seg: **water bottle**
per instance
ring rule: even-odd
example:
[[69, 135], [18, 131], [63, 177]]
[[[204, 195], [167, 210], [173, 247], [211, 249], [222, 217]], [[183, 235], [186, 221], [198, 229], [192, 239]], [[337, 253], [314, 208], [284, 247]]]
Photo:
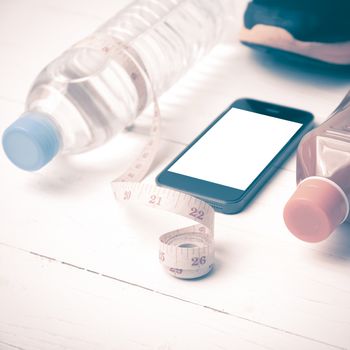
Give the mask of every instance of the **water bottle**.
[[36, 79], [27, 97], [26, 110], [3, 134], [3, 147], [9, 159], [19, 168], [29, 171], [38, 170], [60, 153], [79, 153], [96, 147], [104, 143], [126, 126], [130, 125], [152, 100], [153, 93], [158, 96], [166, 90], [219, 41], [232, 1], [227, 0], [139, 0], [132, 3], [108, 21], [90, 36], [73, 46], [43, 69]]
[[336, 110], [332, 114], [328, 120], [304, 136], [298, 148], [297, 155], [297, 179], [298, 187], [284, 208], [284, 220], [290, 231], [299, 238], [308, 242], [318, 242], [327, 238], [341, 222], [350, 220], [349, 212], [350, 192], [350, 91]]

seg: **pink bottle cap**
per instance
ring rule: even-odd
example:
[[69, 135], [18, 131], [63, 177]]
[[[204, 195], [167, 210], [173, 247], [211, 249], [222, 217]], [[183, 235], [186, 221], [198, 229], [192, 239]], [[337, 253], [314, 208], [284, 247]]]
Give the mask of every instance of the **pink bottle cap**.
[[297, 237], [302, 240], [309, 242], [318, 242], [327, 238], [334, 230], [338, 226], [346, 219], [349, 214], [349, 202], [343, 190], [335, 183], [327, 178], [317, 177], [309, 177], [300, 183], [296, 190], [285, 206], [283, 215], [286, 224], [289, 230]]

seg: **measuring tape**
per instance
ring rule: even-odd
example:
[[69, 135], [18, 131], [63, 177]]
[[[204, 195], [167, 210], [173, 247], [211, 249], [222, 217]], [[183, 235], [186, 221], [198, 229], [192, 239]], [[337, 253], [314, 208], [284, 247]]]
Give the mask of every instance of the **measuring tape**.
[[140, 112], [144, 109], [147, 99], [147, 85], [149, 85], [154, 104], [154, 111], [150, 133], [150, 138], [137, 158], [124, 173], [112, 182], [112, 188], [116, 199], [120, 201], [137, 203], [159, 209], [165, 210], [188, 218], [196, 222], [197, 224], [177, 230], [166, 233], [160, 236], [159, 260], [168, 273], [179, 278], [190, 279], [201, 277], [210, 272], [214, 264], [214, 210], [205, 202], [187, 194], [172, 190], [159, 187], [155, 185], [144, 184], [140, 182], [147, 174], [159, 147], [161, 118], [158, 101], [149, 76], [139, 56], [132, 48], [113, 37], [97, 34], [84, 40], [74, 46], [97, 49], [118, 62], [126, 71], [130, 77], [138, 93], [139, 99], [138, 111]]
[[160, 236], [159, 261], [169, 273], [177, 277], [188, 279], [195, 278], [205, 275], [212, 269], [214, 262], [214, 245], [213, 236], [214, 210], [206, 203], [187, 194], [172, 190], [162, 188], [149, 184], [144, 184], [136, 182], [120, 182], [120, 177], [112, 182], [112, 186], [116, 199], [122, 201], [139, 203], [153, 208], [160, 209], [184, 216], [197, 222], [198, 224], [166, 233]]

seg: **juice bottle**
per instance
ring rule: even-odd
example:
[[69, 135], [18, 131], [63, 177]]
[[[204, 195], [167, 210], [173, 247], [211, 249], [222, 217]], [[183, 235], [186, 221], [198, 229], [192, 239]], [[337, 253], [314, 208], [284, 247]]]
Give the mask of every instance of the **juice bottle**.
[[350, 91], [337, 108], [325, 122], [304, 136], [298, 147], [297, 156], [297, 189], [287, 203], [284, 209], [284, 220], [289, 230], [297, 237], [308, 242], [318, 242], [324, 240], [333, 232], [336, 227], [345, 221], [350, 219], [349, 211], [350, 191]]

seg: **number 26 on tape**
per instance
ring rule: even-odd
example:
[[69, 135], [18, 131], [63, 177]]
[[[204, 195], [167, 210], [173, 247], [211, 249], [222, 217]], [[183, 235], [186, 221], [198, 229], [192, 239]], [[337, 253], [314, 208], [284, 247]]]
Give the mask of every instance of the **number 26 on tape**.
[[207, 259], [206, 256], [203, 256], [199, 257], [193, 257], [192, 260], [192, 266], [204, 265], [205, 264]]

